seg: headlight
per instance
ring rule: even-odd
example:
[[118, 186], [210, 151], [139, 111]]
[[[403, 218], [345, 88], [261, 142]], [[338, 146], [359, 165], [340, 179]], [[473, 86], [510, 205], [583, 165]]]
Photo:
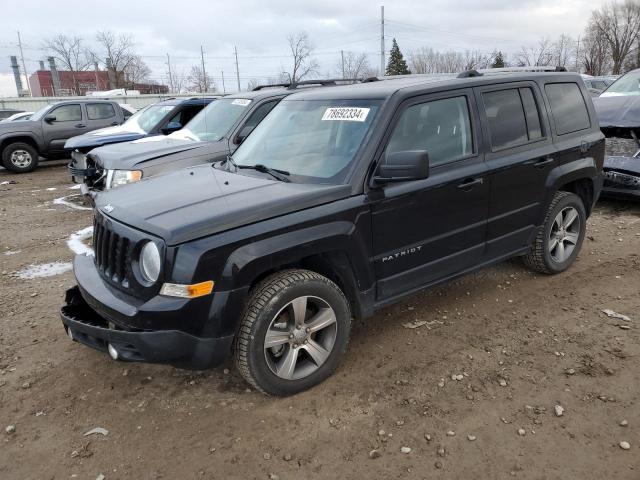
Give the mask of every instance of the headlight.
[[113, 188], [124, 185], [129, 183], [133, 183], [141, 180], [142, 176], [142, 171], [138, 170], [113, 170], [109, 172], [112, 179], [108, 183], [108, 188]]
[[141, 250], [139, 260], [140, 270], [142, 275], [145, 280], [151, 283], [155, 283], [159, 278], [161, 263], [160, 253], [155, 243], [151, 241], [148, 241]]

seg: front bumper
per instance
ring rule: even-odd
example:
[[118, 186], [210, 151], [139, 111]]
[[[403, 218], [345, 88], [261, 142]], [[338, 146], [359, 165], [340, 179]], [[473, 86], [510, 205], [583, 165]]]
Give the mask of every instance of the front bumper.
[[634, 157], [616, 157], [612, 156], [606, 158], [605, 163], [604, 182], [602, 195], [607, 197], [625, 199], [640, 199], [640, 158]]
[[[108, 288], [92, 281], [87, 262], [93, 263], [89, 257], [77, 256], [74, 265], [79, 285], [67, 291], [65, 303], [60, 312], [64, 328], [78, 342], [101, 351], [108, 351], [110, 345], [118, 354], [118, 360], [169, 364], [180, 368], [195, 369], [207, 369], [221, 364], [229, 355], [233, 339], [233, 335], [213, 338], [197, 336], [177, 329], [164, 329], [136, 328], [134, 324], [153, 312], [144, 312], [142, 304], [131, 304], [118, 297]], [[167, 315], [185, 313], [181, 307], [173, 310], [169, 307], [168, 311], [156, 312], [154, 316], [162, 323], [163, 314]]]

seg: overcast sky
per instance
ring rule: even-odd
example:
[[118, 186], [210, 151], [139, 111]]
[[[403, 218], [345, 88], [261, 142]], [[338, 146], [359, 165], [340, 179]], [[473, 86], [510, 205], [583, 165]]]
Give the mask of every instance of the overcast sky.
[[[305, 29], [313, 43], [321, 74], [336, 74], [341, 50], [367, 53], [373, 67], [380, 64], [380, 4], [385, 4], [387, 50], [394, 36], [406, 57], [414, 49], [425, 46], [441, 49], [492, 51], [496, 49], [512, 53], [544, 36], [556, 37], [562, 32], [577, 38], [583, 31], [591, 11], [607, 0], [430, 0], [372, 2], [365, 0], [242, 0], [181, 2], [162, 0], [143, 2], [116, 0], [105, 2], [58, 0], [0, 0], [0, 16], [3, 27], [0, 31], [0, 74], [10, 73], [9, 55], [18, 55], [16, 29], [21, 31], [27, 70], [32, 73], [47, 55], [42, 49], [43, 39], [58, 33], [81, 35], [91, 45], [97, 30], [132, 33], [136, 42], [136, 50], [151, 68], [155, 80], [166, 83], [166, 53], [171, 54], [172, 68], [187, 75], [191, 66], [199, 62], [200, 44], [204, 48], [206, 69], [214, 78], [218, 88], [222, 90], [221, 73], [223, 69], [227, 91], [236, 89], [233, 49], [237, 45], [242, 88], [252, 77], [261, 80], [288, 68], [286, 36]], [[0, 95], [6, 94], [6, 83], [0, 79]]]

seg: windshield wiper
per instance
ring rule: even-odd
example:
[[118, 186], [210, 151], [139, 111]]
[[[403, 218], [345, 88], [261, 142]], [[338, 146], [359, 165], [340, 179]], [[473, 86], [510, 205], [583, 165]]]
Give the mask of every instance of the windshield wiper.
[[252, 169], [264, 173], [268, 174], [280, 181], [285, 182], [292, 182], [288, 177], [290, 174], [290, 172], [284, 170], [278, 169], [274, 169], [266, 166], [262, 164], [248, 165], [238, 165], [234, 163], [237, 169]]

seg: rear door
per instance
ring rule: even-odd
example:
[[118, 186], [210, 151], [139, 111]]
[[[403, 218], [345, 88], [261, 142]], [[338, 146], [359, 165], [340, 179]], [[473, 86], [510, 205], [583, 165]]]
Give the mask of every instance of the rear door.
[[382, 191], [372, 190], [369, 195], [372, 202], [372, 223], [377, 283], [377, 300], [382, 301], [396, 297], [470, 268], [480, 262], [484, 249], [489, 197], [489, 185], [486, 179], [486, 168], [479, 146], [478, 117], [472, 90], [466, 89], [414, 98], [404, 103], [395, 118], [382, 159], [388, 153], [409, 150], [426, 150], [429, 156], [430, 170], [428, 179], [385, 185]]
[[90, 131], [110, 126], [117, 126], [120, 122], [120, 118], [117, 113], [116, 107], [111, 102], [98, 102], [96, 103], [86, 103], [86, 108], [87, 118], [86, 123], [87, 127], [87, 131]]
[[557, 164], [556, 151], [552, 141], [545, 105], [538, 86], [535, 82], [519, 82], [476, 88], [476, 93], [485, 140], [488, 146], [486, 158], [491, 186], [491, 195], [487, 233], [487, 259], [494, 259], [505, 256], [524, 248], [529, 244], [535, 228], [540, 219], [539, 212], [545, 197], [545, 184], [550, 171]]
[[88, 131], [86, 123], [86, 113], [84, 112], [81, 103], [75, 104], [67, 104], [54, 107], [45, 117], [54, 116], [55, 120], [48, 122], [43, 119], [42, 123], [44, 139], [50, 153], [58, 153], [64, 150], [64, 145], [67, 139], [74, 136], [83, 134]]

